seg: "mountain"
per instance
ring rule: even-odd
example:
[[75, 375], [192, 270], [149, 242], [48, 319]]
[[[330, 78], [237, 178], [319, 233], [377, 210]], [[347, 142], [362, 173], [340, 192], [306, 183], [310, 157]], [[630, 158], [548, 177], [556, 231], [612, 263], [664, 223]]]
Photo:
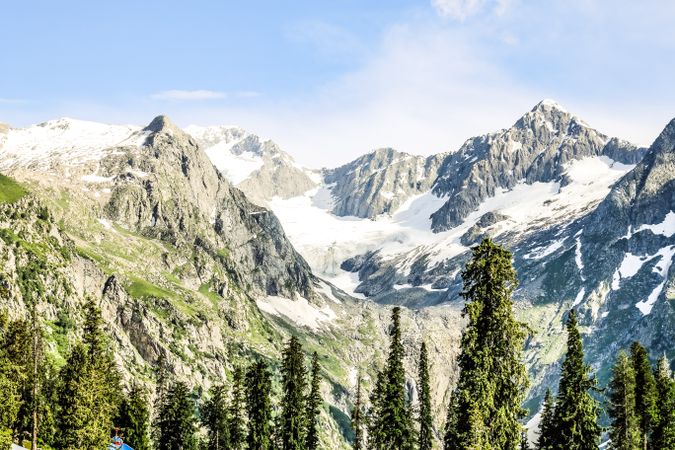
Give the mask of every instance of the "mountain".
[[429, 157], [414, 156], [388, 148], [376, 150], [340, 167], [325, 171], [324, 182], [329, 185], [334, 201], [332, 212], [339, 216], [353, 216], [373, 219], [380, 215], [393, 213], [411, 196], [422, 194], [430, 189], [443, 159], [443, 155], [433, 155]]
[[672, 266], [675, 244], [675, 125], [671, 122], [648, 150], [600, 133], [553, 101], [542, 101], [507, 129], [470, 139], [456, 151], [421, 157], [381, 148], [340, 167], [317, 172], [299, 166], [275, 144], [236, 127], [179, 128], [161, 116], [145, 127], [105, 125], [63, 118], [23, 129], [8, 128], [0, 132], [0, 166], [9, 200], [0, 199], [0, 289], [6, 306], [18, 314], [23, 310], [21, 267], [32, 258], [41, 261], [34, 269], [47, 288], [43, 309], [52, 345], [58, 355], [77, 334], [83, 297], [99, 298], [126, 372], [148, 374], [160, 354], [169, 360], [177, 377], [205, 387], [228, 374], [234, 364], [250, 357], [276, 358], [287, 335], [296, 333], [308, 350], [319, 349], [329, 387], [323, 394], [330, 408], [324, 412], [325, 442], [343, 449], [356, 372], [366, 376], [366, 388], [384, 352], [390, 304], [403, 304], [410, 394], [415, 398], [415, 352], [422, 338], [430, 345], [436, 426], [442, 426], [448, 391], [456, 376], [456, 359], [462, 326], [461, 273], [473, 244], [488, 235], [512, 250], [520, 284], [515, 292], [516, 314], [534, 330], [527, 342], [526, 358], [533, 384], [526, 404], [533, 414], [545, 387], [555, 384], [565, 341], [562, 323], [569, 308], [577, 309], [589, 360], [604, 384], [614, 351], [639, 338], [655, 355], [665, 352], [673, 359], [675, 283]]
[[270, 140], [264, 140], [237, 127], [226, 127], [222, 126], [202, 127], [192, 125], [185, 128], [185, 131], [195, 138], [199, 144], [203, 147], [213, 163], [233, 184], [245, 191], [249, 199], [261, 205], [266, 205], [273, 197], [290, 198], [302, 194], [317, 185], [317, 174], [298, 165], [289, 154], [281, 150], [277, 144]]
[[[26, 315], [27, 285], [40, 287], [40, 307], [51, 357], [62, 362], [82, 325], [82, 306], [86, 298], [94, 297], [101, 306], [125, 379], [151, 383], [153, 367], [161, 357], [167, 361], [176, 377], [202, 389], [229, 375], [234, 366], [257, 358], [278, 361], [283, 344], [291, 333], [299, 337], [307, 351], [318, 350], [326, 381], [324, 399], [329, 405], [322, 417], [322, 441], [332, 448], [345, 448], [350, 396], [358, 371], [368, 380], [376, 368], [372, 361], [381, 361], [387, 344], [388, 309], [369, 302], [364, 304], [316, 277], [288, 239], [272, 211], [252, 203], [215, 168], [196, 140], [161, 115], [145, 127], [119, 127], [64, 119], [22, 129], [8, 129], [0, 153], [0, 167], [10, 178], [0, 175], [0, 304], [14, 316]], [[444, 392], [449, 382], [444, 370], [452, 366], [459, 327], [446, 307], [422, 312], [406, 312], [406, 326], [414, 332], [407, 344], [417, 347], [420, 338], [439, 339], [441, 343], [431, 354], [438, 365], [435, 376]], [[443, 396], [437, 397], [434, 404], [441, 417]], [[415, 360], [407, 361], [412, 374]]]

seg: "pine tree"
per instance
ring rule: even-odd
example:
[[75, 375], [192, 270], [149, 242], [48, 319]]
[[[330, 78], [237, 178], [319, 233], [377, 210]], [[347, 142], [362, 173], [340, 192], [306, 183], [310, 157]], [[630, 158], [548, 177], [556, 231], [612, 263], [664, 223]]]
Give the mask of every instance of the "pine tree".
[[283, 353], [282, 371], [282, 398], [281, 405], [282, 409], [281, 416], [281, 441], [283, 450], [303, 450], [305, 442], [305, 425], [306, 421], [305, 406], [306, 371], [302, 347], [297, 337], [292, 336]]
[[637, 417], [635, 413], [635, 373], [631, 361], [624, 351], [620, 351], [612, 371], [612, 379], [609, 385], [609, 402], [607, 411], [611, 420], [609, 434], [611, 441], [611, 448], [617, 450], [639, 450], [641, 445]]
[[197, 450], [198, 444], [195, 434], [196, 430], [195, 406], [189, 390], [186, 384], [181, 382], [175, 382], [168, 386], [163, 399], [155, 422], [156, 436], [156, 446], [157, 450]]
[[420, 405], [419, 418], [420, 428], [418, 440], [418, 450], [432, 450], [433, 428], [431, 406], [431, 397], [430, 393], [428, 357], [426, 344], [424, 342], [421, 345], [418, 373], [419, 381], [419, 399]]
[[365, 450], [365, 446], [363, 430], [363, 410], [361, 384], [361, 377], [359, 376], [357, 380], [356, 391], [356, 397], [351, 417], [351, 425], [354, 432], [354, 440], [352, 445], [354, 450]]
[[463, 333], [459, 361], [460, 374], [453, 402], [455, 410], [452, 414], [454, 425], [445, 443], [460, 449], [475, 449], [514, 450], [520, 445], [521, 419], [525, 413], [521, 405], [528, 383], [527, 373], [521, 361], [526, 329], [513, 315], [511, 296], [517, 284], [511, 253], [488, 238], [472, 249], [473, 256], [462, 273], [464, 288], [461, 294], [466, 301], [463, 314], [469, 321]]
[[597, 450], [601, 429], [598, 423], [598, 403], [591, 395], [590, 391], [596, 388], [595, 380], [590, 373], [590, 367], [583, 362], [584, 355], [581, 336], [577, 328], [576, 312], [572, 310], [569, 314], [566, 327], [568, 332], [567, 347], [567, 352], [563, 362], [555, 411], [555, 421], [557, 425], [557, 436], [555, 448], [577, 450]]
[[139, 384], [133, 383], [127, 394], [121, 402], [119, 414], [116, 424], [120, 429], [123, 434], [124, 441], [135, 450], [150, 450], [151, 446], [149, 433], [150, 421], [149, 399], [145, 390]]
[[246, 400], [245, 377], [243, 369], [237, 365], [233, 372], [233, 378], [232, 397], [228, 409], [228, 422], [230, 445], [231, 450], [244, 450], [246, 443]]
[[647, 350], [638, 342], [634, 342], [631, 346], [631, 356], [635, 377], [635, 406], [640, 434], [640, 449], [647, 450], [649, 442], [653, 424], [656, 418], [657, 411], [656, 400], [656, 386], [650, 362], [649, 362]]
[[63, 449], [90, 449], [106, 446], [109, 440], [109, 431], [113, 425], [113, 419], [117, 416], [120, 400], [120, 376], [115, 365], [112, 353], [108, 347], [108, 343], [102, 330], [102, 320], [100, 312], [91, 299], [85, 305], [85, 321], [82, 342], [75, 345], [60, 373], [60, 386], [58, 394], [60, 411], [58, 415], [59, 443]]
[[655, 373], [655, 380], [658, 399], [658, 412], [656, 421], [654, 425], [652, 439], [652, 446], [653, 450], [675, 450], [675, 380], [672, 379], [668, 360], [665, 355], [659, 359]]
[[271, 422], [271, 403], [269, 394], [271, 389], [271, 377], [266, 365], [263, 361], [259, 361], [252, 366], [247, 372], [246, 377], [246, 388], [248, 423], [248, 433], [247, 438], [248, 450], [272, 450]]
[[547, 390], [544, 399], [542, 411], [539, 426], [539, 436], [536, 445], [536, 450], [554, 450], [557, 437], [556, 433], [555, 412], [555, 406], [553, 397], [549, 388]]
[[370, 407], [368, 411], [368, 418], [367, 422], [368, 432], [367, 448], [370, 450], [386, 450], [385, 442], [385, 430], [386, 424], [379, 419], [382, 415], [384, 400], [386, 379], [384, 371], [377, 371], [376, 380], [374, 388], [370, 395]]
[[5, 313], [0, 310], [0, 394], [0, 436], [0, 448], [6, 449], [11, 447], [12, 442], [13, 428], [17, 420], [22, 401], [21, 392], [22, 379], [22, 374], [12, 360], [9, 349], [15, 341], [10, 340], [10, 323]]
[[210, 392], [210, 397], [205, 403], [202, 409], [202, 421], [208, 432], [208, 439], [207, 446], [208, 450], [227, 450], [231, 448], [229, 437], [229, 423], [226, 397], [227, 393], [226, 389], [223, 385], [219, 385], [212, 388]]
[[320, 366], [319, 362], [318, 355], [315, 351], [312, 356], [310, 378], [310, 392], [307, 401], [306, 409], [307, 413], [307, 419], [306, 442], [305, 448], [308, 450], [315, 450], [319, 449], [318, 422], [322, 401], [320, 388], [321, 384]]
[[458, 411], [457, 402], [458, 394], [456, 390], [451, 393], [451, 395], [448, 407], [444, 432], [443, 445], [444, 450], [459, 450], [458, 423]]
[[376, 434], [370, 437], [370, 446], [377, 449], [384, 448], [390, 449], [405, 450], [413, 448], [414, 444], [414, 430], [412, 417], [405, 390], [405, 374], [403, 366], [404, 349], [401, 340], [400, 315], [400, 307], [394, 307], [392, 314], [392, 325], [390, 333], [391, 339], [387, 363], [379, 381], [381, 390], [378, 394], [375, 407], [376, 414], [373, 420]]

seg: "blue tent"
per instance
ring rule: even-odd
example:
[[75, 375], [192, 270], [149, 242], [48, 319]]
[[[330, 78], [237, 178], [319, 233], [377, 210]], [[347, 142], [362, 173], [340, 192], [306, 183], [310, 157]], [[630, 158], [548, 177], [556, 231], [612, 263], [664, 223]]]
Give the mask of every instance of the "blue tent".
[[107, 450], [133, 450], [133, 448], [124, 443], [122, 439], [118, 436], [115, 436], [112, 440], [110, 444], [108, 445]]

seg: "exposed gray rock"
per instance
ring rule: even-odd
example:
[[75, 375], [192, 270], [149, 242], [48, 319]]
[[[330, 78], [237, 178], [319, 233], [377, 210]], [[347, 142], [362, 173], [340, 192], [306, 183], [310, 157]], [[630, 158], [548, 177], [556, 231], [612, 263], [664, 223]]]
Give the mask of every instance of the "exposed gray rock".
[[625, 163], [633, 163], [641, 158], [645, 151], [617, 139], [611, 139], [593, 129], [576, 117], [550, 101], [542, 101], [522, 117], [510, 129], [470, 139], [455, 153], [448, 155], [443, 162], [438, 179], [434, 185], [434, 193], [440, 196], [449, 196], [448, 200], [439, 210], [432, 214], [432, 230], [437, 232], [446, 230], [458, 225], [484, 200], [495, 195], [499, 189], [512, 189], [519, 182], [532, 183], [558, 180], [565, 170], [566, 164], [573, 160], [591, 156], [607, 155]]
[[[215, 168], [193, 138], [174, 125], [165, 116], [159, 116], [145, 129], [150, 135], [141, 149], [115, 153], [101, 160], [101, 172], [117, 178], [105, 210], [109, 219], [122, 223], [148, 236], [166, 241], [177, 247], [193, 247], [221, 260], [225, 269], [240, 284], [270, 295], [285, 295], [292, 298], [297, 294], [310, 298], [314, 296], [312, 289], [313, 275], [305, 262], [288, 241], [280, 224], [272, 212], [249, 202], [241, 191], [231, 186]], [[128, 165], [149, 175], [143, 178], [128, 177], [120, 175], [120, 167]]]
[[324, 176], [325, 182], [331, 186], [331, 191], [335, 201], [333, 212], [340, 216], [355, 216], [365, 218], [374, 218], [379, 215], [392, 213], [411, 196], [429, 191], [436, 176], [444, 155], [442, 154], [425, 157], [411, 155], [388, 148], [376, 150], [340, 167], [326, 171]]

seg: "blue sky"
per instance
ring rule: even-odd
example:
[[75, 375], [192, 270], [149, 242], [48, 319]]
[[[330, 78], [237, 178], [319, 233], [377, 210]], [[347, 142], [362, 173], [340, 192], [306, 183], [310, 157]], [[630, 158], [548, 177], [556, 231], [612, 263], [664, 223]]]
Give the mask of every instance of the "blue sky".
[[181, 125], [236, 124], [276, 141], [302, 163], [315, 167], [341, 163], [374, 148], [388, 146], [421, 155], [456, 149], [467, 137], [507, 127], [542, 98], [553, 98], [603, 132], [648, 145], [675, 113], [675, 1], [575, 0], [405, 0], [259, 1], [30, 1], [5, 3], [1, 20], [0, 120], [18, 127], [62, 116], [107, 122], [144, 124], [162, 112]]

